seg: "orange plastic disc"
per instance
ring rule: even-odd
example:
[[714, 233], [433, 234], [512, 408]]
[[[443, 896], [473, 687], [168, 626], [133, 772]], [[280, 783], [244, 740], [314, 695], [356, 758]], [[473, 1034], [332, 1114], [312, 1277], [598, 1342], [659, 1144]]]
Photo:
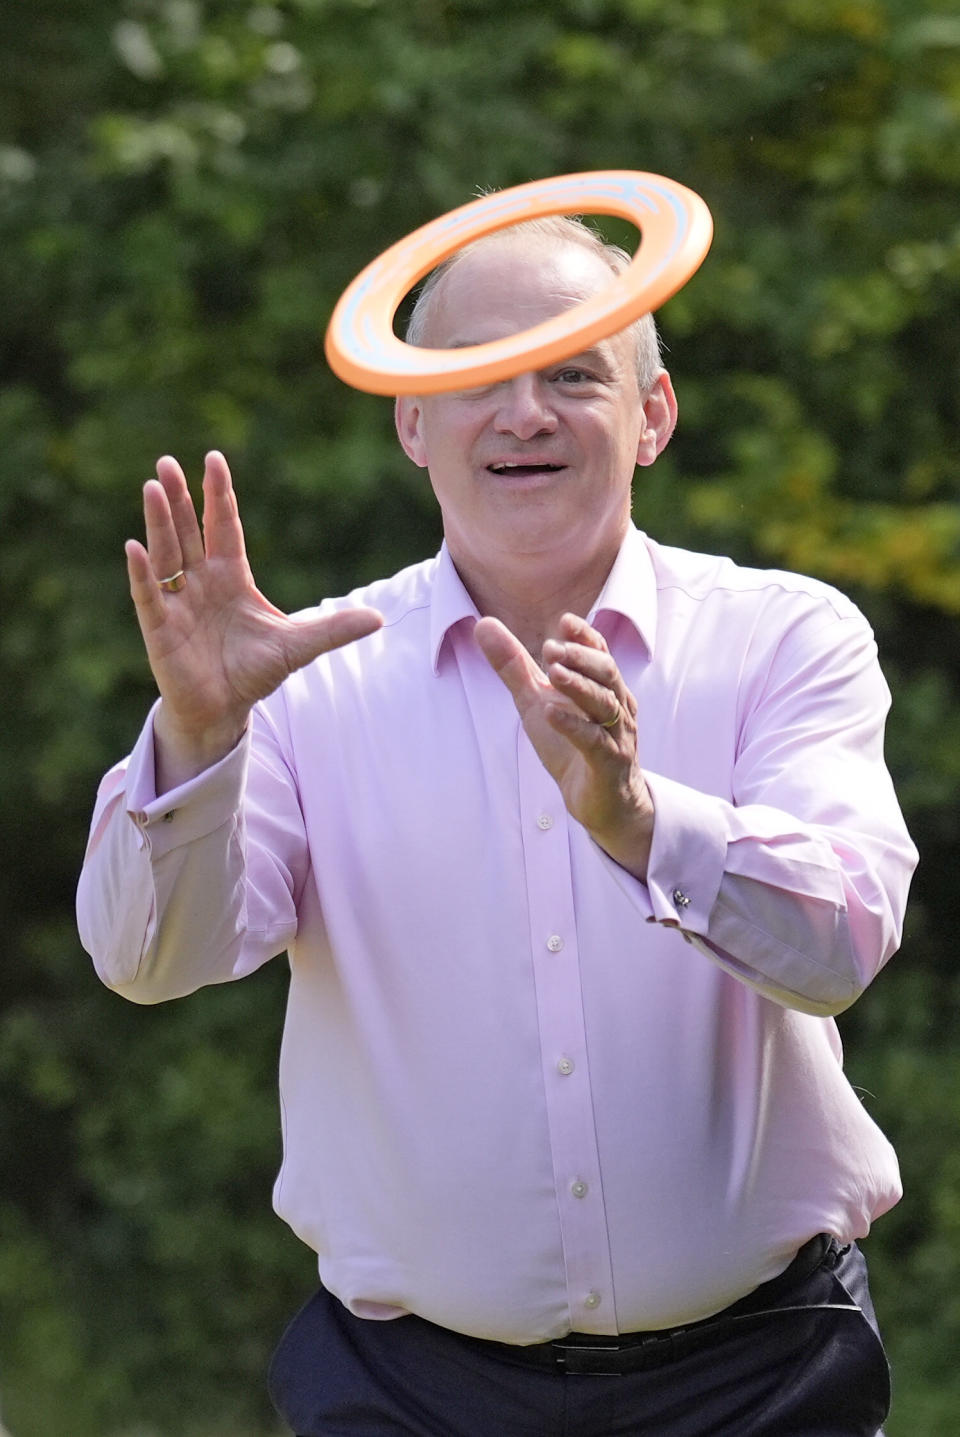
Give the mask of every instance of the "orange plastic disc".
[[[663, 304], [697, 271], [710, 246], [714, 227], [708, 207], [696, 193], [672, 180], [651, 173], [619, 170], [574, 174], [537, 181], [487, 195], [421, 227], [391, 247], [359, 274], [339, 299], [326, 333], [325, 351], [336, 375], [355, 388], [380, 395], [421, 394], [469, 388], [508, 378], [569, 358]], [[400, 302], [419, 280], [466, 243], [525, 220], [561, 213], [617, 215], [635, 224], [642, 240], [627, 270], [599, 293], [570, 310], [522, 332], [492, 342], [451, 350], [416, 347], [398, 339], [392, 325]]]

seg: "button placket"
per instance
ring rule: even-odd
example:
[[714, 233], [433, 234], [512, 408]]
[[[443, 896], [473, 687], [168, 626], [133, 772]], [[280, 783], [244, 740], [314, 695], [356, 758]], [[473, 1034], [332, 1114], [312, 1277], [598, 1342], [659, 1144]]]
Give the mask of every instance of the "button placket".
[[548, 1135], [553, 1162], [571, 1327], [587, 1330], [609, 1324], [612, 1316], [601, 1308], [595, 1317], [584, 1304], [586, 1294], [613, 1292], [608, 1233], [601, 1186], [582, 997], [571, 862], [569, 823], [559, 794], [521, 728], [518, 738], [518, 790], [528, 903], [530, 944], [541, 1049]]

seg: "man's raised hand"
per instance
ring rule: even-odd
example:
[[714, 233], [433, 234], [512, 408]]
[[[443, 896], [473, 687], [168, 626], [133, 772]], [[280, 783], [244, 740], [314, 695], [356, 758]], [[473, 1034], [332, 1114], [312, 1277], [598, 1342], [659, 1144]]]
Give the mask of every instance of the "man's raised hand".
[[[242, 527], [227, 462], [216, 450], [207, 455], [203, 484], [204, 502], [202, 531], [180, 464], [168, 455], [157, 462], [157, 478], [144, 485], [145, 546], [134, 539], [125, 545], [130, 587], [149, 660], [162, 700], [155, 721], [158, 794], [201, 771], [231, 750], [244, 730], [253, 704], [273, 692], [289, 674], [323, 653], [376, 631], [383, 619], [374, 609], [359, 608], [297, 619], [284, 615], [258, 591], [247, 561]], [[184, 582], [175, 590], [162, 588], [161, 581], [183, 571]]]

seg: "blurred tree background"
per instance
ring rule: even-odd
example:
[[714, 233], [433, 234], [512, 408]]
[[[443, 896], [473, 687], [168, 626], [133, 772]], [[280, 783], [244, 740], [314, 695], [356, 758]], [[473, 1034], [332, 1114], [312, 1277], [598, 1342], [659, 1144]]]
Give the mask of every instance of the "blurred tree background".
[[276, 1060], [285, 984], [282, 962], [242, 984], [154, 1010], [128, 1005], [99, 987], [73, 932], [73, 891], [97, 778], [131, 744], [153, 693], [126, 593], [121, 541], [139, 530], [140, 485], [157, 454], [173, 449], [197, 476], [205, 448], [223, 447], [233, 464], [258, 579], [277, 604], [299, 607], [432, 553], [440, 530], [425, 483], [393, 442], [390, 403], [346, 390], [322, 361], [321, 332], [342, 286], [387, 244], [484, 187], [588, 168], [648, 168], [680, 179], [708, 199], [718, 231], [707, 265], [660, 316], [681, 401], [681, 428], [668, 453], [637, 483], [636, 520], [660, 539], [815, 573], [851, 592], [874, 622], [895, 699], [888, 753], [922, 858], [902, 953], [842, 1025], [851, 1079], [900, 1151], [908, 1195], [868, 1242], [896, 1383], [889, 1437], [953, 1437], [960, 1401], [960, 982], [957, 965], [960, 616], [960, 18], [954, 0], [108, 0], [10, 0], [0, 11], [0, 741], [0, 913], [8, 950], [0, 980], [0, 1396], [13, 1437], [269, 1437], [277, 1430], [262, 1390], [268, 1352], [285, 1318], [314, 1285], [312, 1258], [269, 1211], [278, 1147]]

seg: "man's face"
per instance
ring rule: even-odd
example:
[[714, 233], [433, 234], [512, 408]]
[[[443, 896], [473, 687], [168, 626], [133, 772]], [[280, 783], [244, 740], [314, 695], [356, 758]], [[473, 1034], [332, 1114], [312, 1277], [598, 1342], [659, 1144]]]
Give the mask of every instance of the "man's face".
[[[428, 471], [443, 514], [445, 535], [455, 560], [488, 564], [500, 554], [531, 555], [566, 551], [580, 559], [617, 547], [629, 522], [632, 475], [648, 428], [636, 377], [634, 339], [622, 334], [596, 344], [586, 353], [514, 379], [451, 394], [399, 399], [397, 406], [398, 431], [407, 454]], [[450, 348], [481, 343], [514, 334], [573, 307], [613, 282], [607, 264], [579, 244], [528, 238], [495, 240], [465, 256], [446, 275], [434, 295], [425, 340], [430, 347]]]

